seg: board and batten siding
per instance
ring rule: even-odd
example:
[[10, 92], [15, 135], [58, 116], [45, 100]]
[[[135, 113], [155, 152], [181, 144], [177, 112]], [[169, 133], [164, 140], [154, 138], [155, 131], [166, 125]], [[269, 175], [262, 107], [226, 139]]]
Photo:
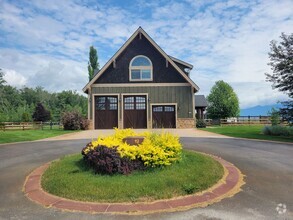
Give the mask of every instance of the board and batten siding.
[[95, 82], [95, 84], [122, 83], [132, 83], [129, 79], [129, 66], [132, 59], [138, 55], [142, 55], [147, 57], [151, 60], [153, 69], [153, 77], [152, 81], [136, 81], [136, 83], [148, 84], [149, 83], [187, 83], [186, 79], [178, 72], [174, 66], [169, 63], [166, 67], [166, 58], [145, 38], [142, 34], [141, 39], [138, 34], [133, 40], [115, 60], [115, 67], [111, 64], [104, 72]]
[[[191, 86], [154, 86], [150, 87], [91, 87], [91, 95], [108, 94], [120, 94], [119, 99], [122, 99], [121, 94], [142, 93], [147, 93], [149, 101], [148, 102], [148, 108], [150, 112], [150, 104], [163, 103], [177, 103], [177, 118], [193, 118], [193, 106], [192, 99], [194, 95], [192, 91]], [[92, 119], [92, 107], [89, 109], [90, 113], [90, 119]], [[119, 101], [119, 105], [121, 105], [121, 101]], [[150, 120], [150, 113], [148, 116]], [[91, 102], [89, 106], [92, 106]], [[122, 109], [120, 106], [120, 112]], [[121, 117], [121, 114], [118, 116]]]

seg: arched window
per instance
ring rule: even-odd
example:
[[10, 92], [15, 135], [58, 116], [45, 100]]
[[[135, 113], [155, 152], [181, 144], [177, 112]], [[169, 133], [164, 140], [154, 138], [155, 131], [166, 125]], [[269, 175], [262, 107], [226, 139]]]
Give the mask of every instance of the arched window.
[[129, 70], [129, 77], [130, 81], [151, 81], [152, 79], [152, 73], [153, 69], [151, 60], [145, 56], [141, 55], [140, 55], [133, 58], [130, 63]]

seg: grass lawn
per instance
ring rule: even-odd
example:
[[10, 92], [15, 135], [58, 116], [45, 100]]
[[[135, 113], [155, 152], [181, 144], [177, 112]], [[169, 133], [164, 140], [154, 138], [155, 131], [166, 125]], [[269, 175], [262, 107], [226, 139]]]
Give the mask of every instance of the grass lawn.
[[221, 126], [209, 127], [201, 129], [202, 130], [208, 131], [233, 137], [247, 138], [252, 139], [258, 139], [267, 140], [278, 141], [289, 142], [293, 142], [293, 138], [288, 137], [272, 136], [262, 134], [262, 129], [265, 125], [243, 125], [239, 126]]
[[210, 157], [198, 153], [187, 151], [183, 151], [182, 160], [170, 166], [159, 168], [155, 168], [145, 171], [136, 171], [129, 175], [112, 175], [114, 176], [96, 174], [89, 168], [85, 165], [81, 154], [66, 156], [60, 160], [53, 162], [49, 168], [44, 174], [42, 178], [42, 186], [48, 193], [75, 200], [97, 202], [126, 202], [149, 201], [170, 198], [177, 196], [184, 195], [204, 190], [215, 184], [223, 175], [223, 166]]
[[0, 144], [5, 143], [17, 142], [26, 141], [30, 141], [42, 139], [50, 137], [52, 137], [68, 133], [71, 133], [75, 131], [66, 131], [56, 128], [58, 129], [51, 129], [53, 130], [48, 129], [40, 130], [24, 130], [4, 131], [0, 131]]

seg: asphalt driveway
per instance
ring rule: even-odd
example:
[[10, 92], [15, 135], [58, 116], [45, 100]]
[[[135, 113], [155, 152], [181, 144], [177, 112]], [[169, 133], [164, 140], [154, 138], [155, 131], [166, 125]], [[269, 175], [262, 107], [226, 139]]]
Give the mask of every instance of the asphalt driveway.
[[[64, 212], [51, 208], [44, 208], [28, 200], [22, 192], [22, 187], [26, 176], [38, 166], [67, 154], [76, 153], [80, 152], [82, 147], [91, 139], [59, 140], [55, 140], [23, 143], [4, 145], [0, 145], [0, 219], [116, 219], [230, 219], [293, 219], [293, 144], [285, 144], [219, 137], [215, 136], [211, 137], [182, 137], [181, 140], [185, 148], [196, 150], [220, 156], [226, 160], [235, 164], [246, 176], [243, 191], [231, 198], [226, 199], [205, 208], [198, 208], [183, 212], [167, 213], [139, 216], [97, 215], [82, 213], [76, 213]], [[285, 204], [287, 209], [285, 214], [278, 214], [276, 208], [279, 203]]]

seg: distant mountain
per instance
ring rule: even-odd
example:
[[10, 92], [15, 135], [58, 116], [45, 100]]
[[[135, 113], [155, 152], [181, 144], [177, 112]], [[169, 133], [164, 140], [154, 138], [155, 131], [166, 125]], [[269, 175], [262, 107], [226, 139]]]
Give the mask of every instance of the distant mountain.
[[274, 107], [276, 109], [278, 109], [282, 107], [282, 105], [280, 104], [276, 104], [274, 105], [270, 105], [260, 106], [260, 105], [249, 108], [243, 109], [240, 110], [240, 116], [257, 116], [261, 115], [263, 116], [267, 116], [269, 111]]

